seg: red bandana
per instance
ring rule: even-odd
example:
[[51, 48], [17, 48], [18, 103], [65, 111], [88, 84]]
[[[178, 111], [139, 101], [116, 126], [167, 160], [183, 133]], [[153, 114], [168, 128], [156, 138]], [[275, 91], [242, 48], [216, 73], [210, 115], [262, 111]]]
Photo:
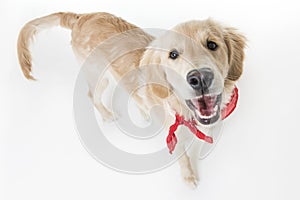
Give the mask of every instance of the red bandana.
[[[178, 115], [176, 112], [175, 117], [176, 119], [174, 124], [170, 126], [169, 131], [169, 133], [166, 139], [167, 145], [170, 153], [171, 155], [174, 150], [177, 142], [177, 139], [175, 133], [179, 125], [184, 125], [189, 128], [191, 132], [197, 136], [198, 138], [203, 140], [209, 143], [213, 143], [213, 138], [209, 136], [207, 136], [199, 130], [197, 129], [196, 124], [197, 124], [195, 120], [194, 119], [186, 121], [183, 116]], [[228, 117], [233, 111], [236, 107], [236, 106], [238, 99], [238, 90], [235, 86], [233, 94], [229, 103], [227, 103], [226, 107], [222, 109], [221, 114], [222, 120]]]

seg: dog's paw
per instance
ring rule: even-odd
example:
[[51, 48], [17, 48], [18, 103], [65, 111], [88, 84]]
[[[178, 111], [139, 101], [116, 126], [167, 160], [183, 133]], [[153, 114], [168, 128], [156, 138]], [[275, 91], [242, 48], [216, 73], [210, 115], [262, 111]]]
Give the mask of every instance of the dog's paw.
[[196, 189], [198, 184], [198, 180], [197, 178], [192, 171], [188, 170], [184, 170], [186, 171], [182, 172], [182, 177], [184, 181], [190, 188], [195, 189]]
[[198, 180], [193, 174], [192, 176], [184, 177], [184, 180], [185, 182], [190, 188], [195, 189], [197, 188], [198, 184]]

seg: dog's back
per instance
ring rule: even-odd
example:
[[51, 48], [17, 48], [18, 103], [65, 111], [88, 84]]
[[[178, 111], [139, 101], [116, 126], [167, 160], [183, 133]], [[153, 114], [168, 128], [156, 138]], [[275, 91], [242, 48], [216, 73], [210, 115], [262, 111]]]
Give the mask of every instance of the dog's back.
[[[21, 30], [18, 39], [18, 47], [17, 45], [19, 62], [22, 70], [26, 78], [34, 80], [34, 78], [31, 74], [32, 68], [32, 59], [29, 46], [34, 36], [42, 30], [56, 26], [60, 26], [72, 30], [72, 47], [75, 54], [79, 61], [83, 62], [95, 48], [105, 40], [118, 34], [135, 29], [139, 31], [143, 37], [138, 42], [143, 44], [145, 47], [151, 42], [153, 38], [134, 25], [122, 19], [111, 14], [102, 12], [89, 14], [80, 14], [59, 12], [43, 17], [35, 19], [27, 23]], [[115, 47], [122, 49], [127, 47], [119, 43], [118, 43], [116, 44], [110, 44], [116, 51]], [[106, 54], [110, 54], [110, 48], [107, 48]]]

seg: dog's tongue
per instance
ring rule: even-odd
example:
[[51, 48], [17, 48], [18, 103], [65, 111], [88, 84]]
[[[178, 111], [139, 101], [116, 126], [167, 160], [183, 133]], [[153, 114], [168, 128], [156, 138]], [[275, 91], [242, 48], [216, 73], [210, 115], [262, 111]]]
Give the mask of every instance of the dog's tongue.
[[215, 112], [214, 109], [215, 104], [217, 96], [202, 96], [198, 98], [195, 98], [191, 100], [194, 105], [199, 112], [204, 116], [209, 116], [213, 114]]

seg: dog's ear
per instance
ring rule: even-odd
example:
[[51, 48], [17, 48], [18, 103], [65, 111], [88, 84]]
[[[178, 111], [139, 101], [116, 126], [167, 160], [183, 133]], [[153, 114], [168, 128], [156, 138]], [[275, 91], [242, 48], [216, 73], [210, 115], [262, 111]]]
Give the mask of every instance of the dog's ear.
[[246, 44], [246, 39], [242, 34], [238, 33], [236, 29], [232, 28], [225, 28], [224, 34], [224, 38], [228, 51], [228, 62], [230, 67], [228, 73], [227, 78], [225, 79], [232, 81], [237, 81], [240, 77], [243, 71], [244, 51]]
[[142, 68], [145, 73], [146, 77], [146, 81], [148, 85], [148, 91], [160, 98], [166, 98], [171, 95], [171, 88], [166, 78], [166, 75], [164, 71], [162, 66], [160, 65], [161, 59], [160, 60], [161, 51], [159, 50], [151, 49], [147, 49], [144, 53], [144, 54], [140, 62], [140, 68]]

